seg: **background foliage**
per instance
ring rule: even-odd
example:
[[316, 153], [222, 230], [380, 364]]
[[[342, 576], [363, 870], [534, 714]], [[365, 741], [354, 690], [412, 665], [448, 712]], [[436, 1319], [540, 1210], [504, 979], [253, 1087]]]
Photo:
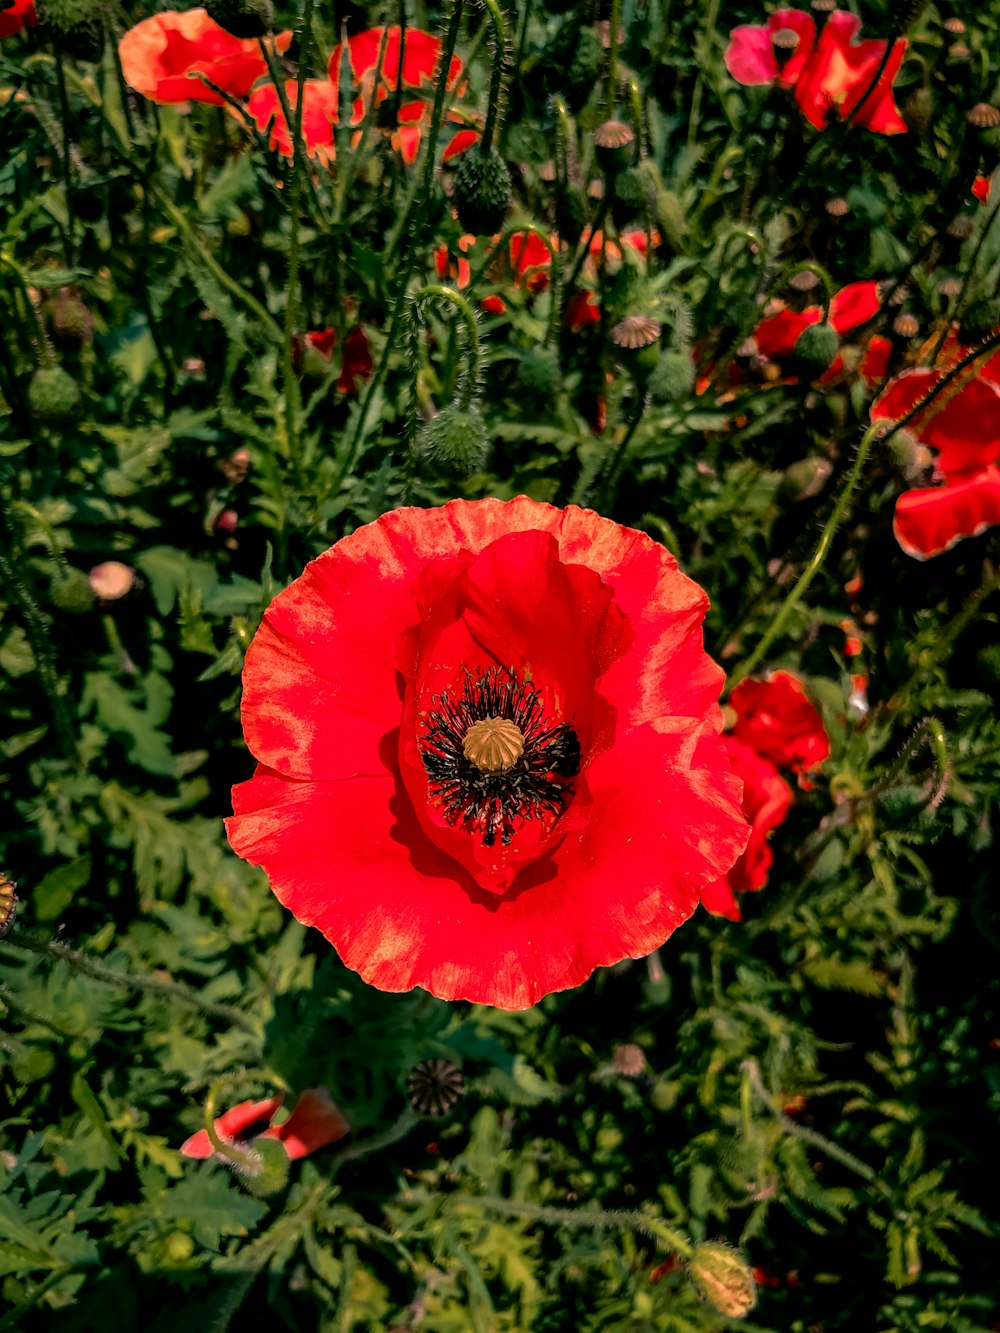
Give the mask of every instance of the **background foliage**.
[[[148, 11], [94, 6], [97, 50], [71, 55], [44, 23], [0, 45], [0, 496], [1, 865], [20, 886], [19, 924], [0, 945], [0, 1328], [145, 1329], [710, 1330], [729, 1327], [664, 1251], [646, 1219], [746, 1248], [762, 1295], [745, 1329], [986, 1330], [1000, 1319], [995, 1283], [998, 933], [993, 844], [999, 742], [996, 535], [970, 540], [927, 564], [901, 554], [889, 526], [902, 479], [898, 451], [875, 446], [822, 567], [763, 662], [808, 676], [833, 740], [833, 755], [775, 837], [771, 881], [735, 925], [700, 913], [657, 954], [516, 1014], [368, 990], [273, 900], [263, 876], [230, 853], [221, 830], [231, 785], [252, 771], [239, 728], [239, 669], [263, 608], [313, 555], [393, 505], [492, 495], [589, 504], [664, 541], [712, 597], [706, 642], [728, 670], [742, 668], [815, 548], [865, 427], [872, 389], [848, 370], [834, 385], [728, 381], [727, 368], [787, 263], [818, 262], [836, 287], [870, 277], [902, 290], [920, 335], [901, 339], [890, 299], [871, 328], [893, 337], [896, 368], [955, 313], [940, 284], [970, 275], [969, 299], [994, 296], [1000, 248], [970, 178], [997, 165], [965, 120], [972, 102], [997, 100], [997, 4], [923, 5], [895, 91], [911, 132], [891, 139], [839, 124], [815, 134], [785, 99], [732, 83], [721, 60], [730, 27], [765, 18], [753, 0], [684, 6], [665, 0], [507, 7], [509, 96], [498, 142], [515, 175], [514, 220], [563, 233], [562, 280], [537, 293], [473, 249], [471, 300], [502, 292], [506, 314], [479, 316], [488, 456], [470, 477], [415, 445], [421, 424], [460, 389], [471, 348], [446, 300], [404, 306], [404, 293], [438, 281], [432, 251], [460, 238], [437, 172], [404, 164], [380, 128], [355, 148], [341, 131], [335, 166], [295, 171], [223, 109], [155, 107], [120, 84], [112, 40]], [[254, 1199], [222, 1164], [179, 1157], [215, 1079], [234, 1075], [231, 1099], [327, 1085], [353, 1125], [352, 1138], [295, 1166], [287, 1193]], [[592, 217], [660, 234], [656, 255], [597, 270], [600, 320], [571, 330], [551, 304], [572, 297], [577, 236]], [[627, 313], [652, 311], [709, 385], [655, 402], [608, 332]], [[611, 109], [641, 121], [644, 189], [604, 215], [590, 133]], [[444, 15], [417, 5], [317, 4], [309, 72], [319, 71], [340, 33], [399, 18], [440, 33]], [[462, 1066], [468, 1093], [442, 1124], [404, 1119], [406, 1071], [434, 1055]], [[303, 356], [302, 332], [363, 326], [376, 377], [341, 393], [338, 365]], [[460, 29], [468, 123], [485, 108], [491, 69], [490, 14], [470, 6]], [[68, 419], [47, 421], [27, 392], [35, 370], [55, 359], [80, 392]], [[111, 558], [137, 571], [127, 597], [96, 602], [84, 575]], [[914, 15], [896, 0], [862, 0], [866, 36], [897, 35]], [[622, 22], [612, 86], [597, 20]], [[641, 1075], [619, 1074], [614, 1048], [632, 1042], [646, 1054]], [[304, 40], [297, 11], [278, 10], [297, 37], [285, 60], [292, 78]], [[944, 20], [964, 20], [963, 54]], [[398, 233], [409, 196], [418, 225]]]

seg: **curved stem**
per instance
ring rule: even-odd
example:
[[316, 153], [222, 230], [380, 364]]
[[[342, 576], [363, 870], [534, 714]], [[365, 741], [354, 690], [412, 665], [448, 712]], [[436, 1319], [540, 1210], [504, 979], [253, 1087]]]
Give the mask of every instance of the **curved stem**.
[[463, 318], [466, 330], [469, 355], [469, 362], [463, 378], [460, 400], [462, 409], [467, 411], [479, 386], [481, 373], [482, 355], [475, 312], [469, 301], [455, 290], [442, 284], [428, 284], [418, 289], [412, 296], [415, 308], [419, 309], [420, 301], [427, 299], [449, 301]]
[[786, 623], [822, 566], [833, 539], [850, 505], [852, 493], [867, 459], [873, 441], [880, 431], [880, 423], [874, 423], [865, 433], [859, 446], [855, 460], [829, 519], [824, 527], [820, 540], [812, 557], [750, 657], [730, 675], [729, 689], [756, 669], [782, 631]]
[[215, 1127], [218, 1100], [223, 1088], [243, 1075], [228, 1074], [216, 1079], [211, 1085], [204, 1104], [203, 1115], [203, 1124], [214, 1151], [233, 1166], [247, 1174], [254, 1174], [261, 1164], [260, 1155], [251, 1148], [242, 1146], [231, 1140], [224, 1140]]

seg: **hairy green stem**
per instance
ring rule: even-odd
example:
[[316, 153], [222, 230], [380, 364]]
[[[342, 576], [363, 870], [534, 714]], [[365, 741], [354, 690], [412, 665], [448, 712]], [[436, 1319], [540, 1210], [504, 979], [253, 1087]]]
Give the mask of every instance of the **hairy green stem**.
[[929, 365], [933, 367], [942, 350], [953, 321], [959, 320], [963, 311], [969, 286], [974, 276], [980, 254], [996, 219], [1000, 213], [1000, 201], [998, 201], [987, 218], [978, 237], [962, 280], [962, 284], [949, 318], [945, 322], [931, 354]]
[[194, 991], [181, 983], [159, 979], [151, 976], [115, 971], [58, 941], [26, 933], [23, 929], [15, 928], [14, 932], [4, 939], [3, 943], [63, 962], [83, 975], [101, 983], [175, 999], [198, 1009], [205, 1014], [232, 1024], [252, 1036], [259, 1037], [257, 1026], [240, 1010], [230, 1006], [205, 1000]]
[[496, 0], [483, 0], [493, 24], [495, 47], [493, 58], [487, 113], [481, 141], [481, 151], [484, 155], [488, 153], [491, 147], [503, 97], [503, 81], [506, 70], [506, 35], [503, 15]]
[[731, 674], [729, 682], [730, 689], [741, 679], [755, 670], [780, 634], [823, 564], [833, 539], [850, 505], [853, 492], [869, 454], [872, 443], [881, 430], [881, 423], [874, 423], [865, 433], [860, 444], [853, 464], [828, 521], [825, 525], [815, 552], [750, 657]]
[[203, 1124], [214, 1151], [234, 1167], [250, 1175], [254, 1174], [260, 1167], [261, 1161], [260, 1155], [250, 1148], [222, 1138], [216, 1127], [217, 1106], [223, 1088], [243, 1075], [224, 1075], [213, 1082], [206, 1097], [203, 1110]]
[[621, 0], [612, 0], [609, 28], [609, 43], [608, 54], [606, 104], [606, 118], [611, 119], [614, 115], [617, 98], [617, 77], [618, 33], [621, 22]]
[[462, 381], [460, 405], [463, 410], [468, 410], [480, 384], [482, 355], [475, 312], [470, 302], [457, 291], [442, 284], [427, 284], [412, 294], [414, 305], [418, 312], [421, 301], [427, 299], [445, 301], [451, 304], [463, 318], [466, 331], [468, 350], [468, 363]]

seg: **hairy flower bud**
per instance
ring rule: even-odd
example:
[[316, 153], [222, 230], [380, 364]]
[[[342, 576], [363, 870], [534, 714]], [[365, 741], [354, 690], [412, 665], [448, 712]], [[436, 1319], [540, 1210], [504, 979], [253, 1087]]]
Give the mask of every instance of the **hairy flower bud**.
[[475, 235], [492, 235], [501, 229], [511, 200], [511, 181], [507, 165], [496, 149], [491, 148], [485, 153], [478, 148], [472, 148], [463, 155], [453, 177], [452, 203], [464, 230]]
[[279, 1140], [258, 1138], [244, 1151], [246, 1160], [233, 1166], [243, 1188], [254, 1197], [265, 1198], [277, 1193], [287, 1185], [289, 1174], [289, 1155]]
[[485, 461], [489, 447], [489, 436], [485, 421], [476, 406], [464, 408], [458, 403], [451, 403], [434, 416], [421, 430], [416, 443], [417, 452], [448, 471], [468, 476], [480, 469]]
[[829, 368], [837, 354], [839, 347], [839, 339], [837, 333], [829, 323], [823, 322], [807, 326], [799, 336], [794, 345], [795, 360], [799, 363], [806, 378], [814, 379], [820, 376]]
[[749, 1264], [739, 1251], [720, 1243], [707, 1242], [697, 1245], [687, 1271], [702, 1297], [720, 1314], [728, 1318], [740, 1318], [750, 1312], [757, 1303], [756, 1286]]
[[62, 610], [72, 613], [84, 613], [92, 609], [95, 599], [95, 595], [87, 576], [82, 571], [72, 568], [66, 568], [53, 575], [49, 589], [49, 597], [53, 605]]
[[663, 403], [680, 401], [689, 397], [694, 385], [695, 369], [689, 353], [674, 349], [667, 349], [661, 355], [648, 381], [648, 389], [654, 401]]
[[544, 347], [534, 347], [524, 352], [521, 358], [518, 371], [519, 386], [533, 399], [550, 400], [557, 392], [560, 380], [560, 369], [557, 355], [552, 349]]
[[28, 401], [32, 414], [43, 422], [56, 423], [67, 420], [74, 413], [79, 401], [79, 390], [75, 381], [63, 368], [57, 365], [39, 367], [31, 378], [28, 388]]
[[983, 299], [972, 303], [961, 316], [959, 332], [959, 341], [970, 344], [978, 342], [992, 333], [1000, 324], [1000, 299]]
[[230, 35], [243, 39], [261, 37], [272, 31], [274, 23], [274, 10], [271, 0], [205, 0], [204, 7], [211, 18]]

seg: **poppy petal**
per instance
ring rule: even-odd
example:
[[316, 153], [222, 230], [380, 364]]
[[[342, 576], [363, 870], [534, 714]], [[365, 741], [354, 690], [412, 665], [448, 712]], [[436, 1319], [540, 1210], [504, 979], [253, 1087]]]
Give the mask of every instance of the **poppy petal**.
[[282, 1143], [290, 1159], [296, 1160], [343, 1138], [350, 1132], [350, 1125], [325, 1088], [303, 1090], [286, 1122], [265, 1131], [260, 1137], [275, 1139]]
[[893, 525], [893, 531], [902, 549], [914, 558], [924, 559], [943, 553], [964, 538], [975, 536], [1000, 523], [1000, 470], [988, 468], [976, 478], [962, 483], [910, 490], [902, 494], [897, 501]]
[[[284, 1101], [284, 1093], [271, 1098], [258, 1101], [247, 1100], [230, 1109], [214, 1121], [215, 1129], [220, 1138], [229, 1140], [244, 1136], [258, 1124], [269, 1122]], [[189, 1158], [206, 1159], [212, 1156], [214, 1152], [207, 1130], [202, 1128], [188, 1138], [179, 1151]]]

